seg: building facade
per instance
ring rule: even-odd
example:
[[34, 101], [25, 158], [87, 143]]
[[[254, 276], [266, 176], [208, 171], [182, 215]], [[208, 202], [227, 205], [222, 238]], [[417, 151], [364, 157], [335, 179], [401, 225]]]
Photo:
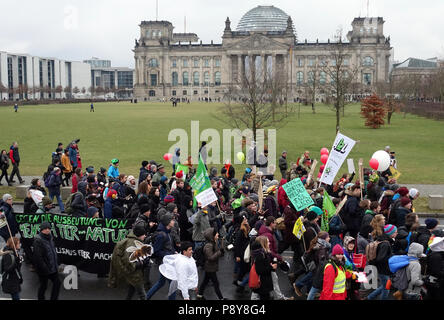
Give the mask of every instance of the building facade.
[[[160, 99], [173, 97], [194, 100], [204, 99], [208, 97], [215, 99], [223, 99], [231, 86], [235, 85], [246, 73], [250, 64], [261, 65], [285, 72], [291, 95], [290, 99], [302, 99], [314, 71], [321, 86], [332, 80], [315, 67], [330, 60], [335, 43], [329, 41], [325, 42], [299, 42], [291, 17], [275, 6], [259, 6], [245, 13], [234, 32], [231, 28], [231, 21], [227, 18], [221, 44], [209, 44], [197, 43], [199, 37], [193, 33], [183, 34], [173, 33], [174, 26], [169, 21], [143, 21], [140, 25], [140, 38], [136, 41], [134, 50], [135, 64], [134, 96], [139, 99]], [[345, 62], [356, 69], [355, 89], [360, 93], [371, 92], [378, 82], [388, 82], [393, 57], [389, 39], [384, 36], [383, 28], [385, 21], [379, 18], [355, 18], [352, 23], [352, 29], [347, 36], [348, 42], [344, 42]]]
[[0, 98], [3, 102], [5, 100], [42, 99], [56, 99], [69, 98], [74, 87], [82, 89], [88, 90], [91, 85], [91, 69], [90, 65], [85, 63], [72, 61], [66, 61], [54, 58], [44, 58], [32, 56], [28, 54], [17, 54], [5, 52], [0, 52]]

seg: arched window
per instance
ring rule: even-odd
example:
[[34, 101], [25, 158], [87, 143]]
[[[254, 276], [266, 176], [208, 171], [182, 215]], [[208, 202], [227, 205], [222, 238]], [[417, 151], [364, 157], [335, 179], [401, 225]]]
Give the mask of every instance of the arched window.
[[220, 86], [221, 84], [221, 72], [216, 72], [215, 75], [215, 84], [216, 86]]
[[204, 73], [204, 85], [207, 86], [209, 85], [210, 78], [210, 74], [208, 71]]
[[150, 59], [148, 63], [149, 67], [154, 68], [159, 66], [158, 60], [154, 58], [152, 59]]
[[297, 83], [298, 85], [302, 85], [304, 82], [304, 73], [302, 72], [298, 72], [297, 75]]
[[177, 72], [173, 72], [172, 75], [172, 84], [173, 86], [177, 86], [178, 84], [178, 74]]
[[199, 72], [194, 72], [193, 75], [193, 85], [195, 86], [199, 86], [200, 82], [200, 77]]
[[311, 71], [309, 72], [308, 73], [308, 83], [311, 84], [314, 82], [314, 77], [315, 79], [314, 73], [315, 72]]
[[188, 72], [184, 72], [183, 75], [183, 85], [189, 85], [189, 76]]
[[323, 71], [320, 72], [320, 77], [319, 82], [321, 85], [325, 85], [327, 78], [327, 76], [325, 72]]
[[363, 66], [373, 66], [374, 64], [374, 59], [368, 56], [364, 58], [363, 62]]

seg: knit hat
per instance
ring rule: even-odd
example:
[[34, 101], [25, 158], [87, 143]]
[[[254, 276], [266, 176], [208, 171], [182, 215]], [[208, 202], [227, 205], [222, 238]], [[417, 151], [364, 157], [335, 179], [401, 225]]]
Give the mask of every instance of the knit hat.
[[384, 233], [389, 236], [393, 235], [397, 230], [397, 227], [393, 225], [389, 224], [384, 227]]
[[165, 182], [169, 179], [165, 176], [162, 176], [160, 180], [162, 181], [160, 182]]
[[149, 211], [151, 211], [151, 206], [148, 204], [145, 203], [141, 205], [139, 209], [141, 215], [142, 214], [143, 214]]
[[331, 254], [332, 256], [339, 255], [343, 255], [344, 253], [343, 249], [338, 243], [333, 249]]
[[411, 198], [414, 198], [418, 195], [419, 191], [417, 189], [413, 188], [411, 190], [410, 188], [409, 195]]
[[173, 215], [168, 213], [166, 214], [161, 218], [161, 222], [164, 226], [168, 226], [170, 223], [174, 218], [175, 217], [171, 216]]
[[134, 176], [130, 175], [129, 177], [128, 175], [127, 181], [136, 180]]
[[174, 197], [170, 195], [166, 196], [164, 199], [164, 203], [166, 204], [171, 203], [175, 201]]
[[42, 202], [43, 206], [45, 206], [49, 205], [53, 203], [51, 199], [48, 197], [46, 196], [42, 198]]
[[9, 194], [4, 194], [2, 200], [3, 198], [4, 203], [5, 202], [9, 199], [13, 197]]
[[401, 198], [400, 204], [403, 208], [404, 207], [410, 203], [411, 203], [411, 202], [410, 198], [406, 197], [402, 197], [404, 198]]
[[46, 221], [40, 224], [40, 231], [47, 229], [51, 229], [52, 227], [50, 223]]
[[146, 234], [144, 227], [140, 224], [136, 224], [133, 228], [133, 232], [136, 237], [139, 237]]
[[93, 207], [89, 207], [87, 211], [87, 217], [92, 218], [98, 211], [98, 209], [96, 207], [92, 206]]
[[249, 198], [255, 202], [257, 203], [259, 202], [259, 198], [257, 194], [255, 193], [250, 193]]
[[409, 194], [409, 190], [405, 187], [402, 187], [400, 188], [395, 192], [401, 195], [403, 197], [407, 196]]
[[438, 224], [438, 220], [430, 218], [429, 218], [425, 220], [425, 222], [427, 229], [431, 230], [431, 229], [435, 228]]
[[316, 213], [318, 216], [322, 216], [323, 212], [321, 208], [320, 210], [320, 208], [316, 206], [311, 206], [313, 207], [309, 208], [309, 211]]
[[308, 212], [306, 218], [307, 216], [308, 221], [313, 221], [318, 217], [317, 213], [313, 212], [314, 211], [310, 211]]

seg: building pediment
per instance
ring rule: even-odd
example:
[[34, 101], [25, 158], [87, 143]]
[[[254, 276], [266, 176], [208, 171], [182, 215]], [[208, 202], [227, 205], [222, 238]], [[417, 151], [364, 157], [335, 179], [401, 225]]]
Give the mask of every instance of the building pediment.
[[269, 51], [286, 50], [290, 49], [288, 45], [283, 44], [261, 34], [254, 34], [248, 37], [226, 46], [226, 51]]

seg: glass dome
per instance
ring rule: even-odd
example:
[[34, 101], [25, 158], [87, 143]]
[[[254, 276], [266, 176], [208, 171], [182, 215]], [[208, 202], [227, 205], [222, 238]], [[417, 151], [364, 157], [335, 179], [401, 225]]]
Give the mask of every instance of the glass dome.
[[236, 31], [261, 31], [265, 32], [272, 31], [285, 31], [287, 27], [288, 15], [282, 10], [276, 7], [272, 6], [259, 6], [247, 12], [241, 19], [237, 27]]

